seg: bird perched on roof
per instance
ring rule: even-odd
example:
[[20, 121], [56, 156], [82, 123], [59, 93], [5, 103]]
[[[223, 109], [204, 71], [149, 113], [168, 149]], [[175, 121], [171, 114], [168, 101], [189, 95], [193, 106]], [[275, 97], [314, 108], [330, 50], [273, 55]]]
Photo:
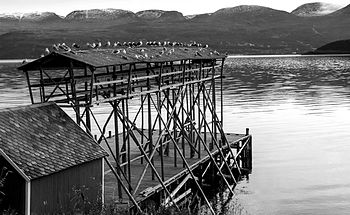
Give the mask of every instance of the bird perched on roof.
[[105, 45], [105, 47], [110, 47], [111, 46], [111, 42], [109, 41], [107, 41]]
[[85, 44], [87, 45], [86, 46], [89, 48], [96, 48], [94, 47], [94, 43], [92, 44], [89, 43], [89, 42]]
[[100, 42], [98, 42], [97, 45], [96, 49], [97, 48], [98, 48], [102, 47], [102, 43]]
[[55, 43], [54, 45], [53, 43], [52, 48], [54, 51], [58, 51], [59, 50], [57, 45]]
[[70, 52], [71, 50], [70, 46], [69, 48], [65, 43], [63, 43], [58, 46], [58, 47], [63, 50], [67, 52]]
[[208, 44], [207, 44], [202, 47], [204, 48], [208, 48]]
[[138, 46], [142, 46], [143, 44], [141, 40], [139, 42], [138, 41], [136, 45]]
[[78, 44], [74, 43], [72, 45], [73, 48], [79, 49], [80, 47]]
[[50, 53], [50, 51], [47, 47], [45, 50], [45, 53], [46, 55]]

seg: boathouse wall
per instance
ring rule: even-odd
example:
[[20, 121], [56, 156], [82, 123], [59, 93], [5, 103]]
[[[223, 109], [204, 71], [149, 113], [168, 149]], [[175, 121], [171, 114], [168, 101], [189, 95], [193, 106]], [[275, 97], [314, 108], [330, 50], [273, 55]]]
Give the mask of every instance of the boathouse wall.
[[2, 183], [0, 189], [1, 193], [0, 194], [0, 213], [4, 211], [4, 210], [15, 209], [18, 214], [25, 214], [25, 191], [26, 181], [6, 159], [1, 155], [0, 158], [0, 167], [1, 177], [0, 179]]
[[48, 176], [36, 179], [31, 182], [31, 210], [30, 208], [31, 214], [50, 214], [65, 213], [71, 211], [78, 211], [89, 205], [95, 205], [103, 200], [102, 195], [103, 179], [102, 168], [103, 162], [101, 158], [90, 162], [75, 166]]

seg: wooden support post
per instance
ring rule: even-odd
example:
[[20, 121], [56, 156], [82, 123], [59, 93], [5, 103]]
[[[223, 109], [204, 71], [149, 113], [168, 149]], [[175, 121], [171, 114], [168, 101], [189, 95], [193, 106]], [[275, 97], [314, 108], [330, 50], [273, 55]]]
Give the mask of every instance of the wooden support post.
[[73, 63], [74, 62], [70, 61], [70, 65], [68, 69], [69, 71], [71, 87], [72, 97], [74, 104], [75, 108], [74, 108], [76, 115], [76, 123], [80, 126], [81, 119], [80, 116], [80, 109], [77, 98], [76, 91], [76, 85], [74, 75], [73, 67]]
[[[117, 109], [118, 105], [118, 102], [115, 100], [113, 103], [114, 121], [114, 129], [115, 137], [114, 135], [115, 149], [116, 160], [117, 158], [117, 165], [119, 165], [118, 163], [120, 163], [120, 150], [119, 146], [120, 146], [119, 140], [119, 136], [118, 113]], [[118, 182], [118, 195], [119, 201], [121, 201], [123, 197], [122, 193], [121, 184], [119, 180]], [[113, 66], [113, 80], [116, 80], [117, 78], [116, 70], [116, 66]], [[116, 96], [117, 94], [116, 85], [114, 82], [113, 87], [113, 95]], [[118, 167], [117, 170], [117, 174], [120, 175], [120, 171]]]
[[[215, 72], [214, 61], [212, 61], [212, 100], [213, 110], [211, 110], [216, 112], [216, 86], [215, 81], [216, 81], [214, 77], [215, 77]], [[214, 133], [214, 138], [217, 139], [216, 126], [216, 120], [213, 115], [213, 112], [212, 115], [212, 130]], [[213, 144], [212, 142], [214, 141], [211, 141], [211, 146], [212, 148], [210, 149], [213, 149]]]
[[[152, 135], [153, 131], [152, 126], [152, 121], [151, 104], [151, 93], [148, 93], [147, 95], [148, 103], [147, 101], [148, 109], [148, 130], [149, 148], [149, 154], [151, 154], [153, 150], [153, 139]], [[147, 78], [147, 90], [149, 90], [151, 89], [151, 85], [150, 80], [151, 79]], [[150, 74], [149, 68], [150, 66], [151, 65], [147, 64], [147, 76], [151, 75]], [[154, 171], [152, 171], [152, 180], [154, 180]], [[151, 162], [153, 166], [154, 164], [153, 159], [151, 159]]]
[[[198, 129], [200, 136], [201, 134], [201, 116], [200, 112], [201, 104], [201, 95], [200, 97], [201, 91], [201, 85], [199, 81], [197, 84], [197, 91], [198, 97], [197, 104], [198, 119], [197, 121], [198, 125]], [[197, 141], [196, 143], [198, 146], [198, 157], [200, 160], [201, 156], [201, 145], [199, 141], [199, 139], [197, 136], [196, 141]], [[202, 59], [200, 62], [200, 67], [198, 73], [198, 80], [201, 80], [202, 66]]]
[[[223, 74], [224, 62], [225, 58], [222, 58], [222, 62], [220, 72], [220, 101], [221, 102], [220, 106], [221, 118], [220, 123], [222, 128], [221, 128], [223, 131], [223, 125], [224, 127], [223, 121], [224, 117], [223, 116], [224, 112], [223, 114], [223, 105], [224, 107], [223, 100]], [[226, 142], [224, 142], [224, 138], [222, 134], [221, 136], [221, 140], [222, 140], [224, 145], [226, 145]]]
[[[175, 115], [171, 118], [173, 118], [173, 126], [174, 134], [173, 132], [174, 138], [177, 141], [173, 143], [174, 145], [177, 144], [178, 137], [177, 134], [177, 128], [176, 124], [177, 125], [176, 121], [178, 117], [176, 114], [177, 113], [176, 108], [175, 99], [176, 93], [174, 88], [172, 91], [172, 92], [173, 112], [174, 110]], [[177, 152], [175, 146], [174, 147], [174, 152], [173, 150], [174, 156], [174, 167], [177, 167]], [[168, 103], [169, 105], [169, 102]]]
[[[85, 95], [85, 120], [87, 128], [85, 128], [91, 131], [91, 124], [90, 111], [89, 111], [91, 103], [90, 101], [88, 85], [87, 79], [84, 83], [84, 88], [86, 92]], [[84, 76], [87, 77], [88, 75], [88, 69], [87, 65], [84, 69]], [[94, 83], [90, 83], [91, 85]], [[92, 93], [91, 91], [90, 93]]]
[[158, 116], [159, 122], [159, 138], [161, 139], [160, 144], [159, 152], [160, 156], [161, 174], [162, 179], [164, 182], [164, 168], [163, 151], [163, 142], [164, 138], [161, 136], [162, 134], [161, 118], [162, 118], [161, 112], [162, 108], [161, 99], [161, 92], [162, 78], [163, 62], [159, 71], [159, 82], [157, 96], [157, 107], [159, 111]]
[[32, 89], [30, 81], [29, 75], [27, 70], [24, 70], [26, 77], [27, 81], [27, 85], [29, 90], [30, 99], [32, 104], [34, 104], [34, 101]]
[[[184, 103], [184, 97], [185, 95], [183, 91], [182, 90], [181, 97], [181, 104], [180, 109], [182, 110], [181, 113], [181, 123], [182, 123], [181, 127], [181, 131], [182, 141], [181, 140], [182, 152], [183, 156], [186, 157], [185, 150], [185, 126], [184, 128], [185, 120]], [[185, 84], [185, 75], [186, 65], [186, 61], [182, 61], [183, 65], [183, 70], [182, 77], [183, 85]], [[183, 167], [185, 167], [185, 162], [183, 159]], [[182, 87], [186, 87], [187, 86], [182, 86]]]
[[[143, 105], [144, 106], [143, 102], [144, 100], [143, 95], [141, 95], [141, 133], [142, 131], [141, 138], [141, 144], [143, 148], [144, 146], [144, 109]], [[141, 164], [143, 164], [143, 157], [141, 157]], [[141, 93], [143, 88], [142, 87], [141, 88], [140, 87]], [[141, 155], [143, 154], [140, 151]]]
[[[127, 163], [128, 175], [128, 179], [131, 185], [131, 161], [130, 163], [131, 157], [131, 150], [129, 134], [128, 132], [127, 143], [127, 159], [128, 165]], [[130, 65], [128, 73], [128, 82], [127, 97], [129, 97], [129, 95], [131, 92], [131, 73], [134, 65], [134, 67], [135, 67], [134, 63], [133, 65]], [[129, 119], [129, 99], [126, 99], [125, 102], [125, 104], [126, 118]], [[132, 188], [133, 187], [129, 186], [129, 190], [131, 193]]]
[[41, 103], [47, 102], [45, 100], [45, 90], [43, 82], [43, 70], [44, 69], [40, 68], [40, 87]]

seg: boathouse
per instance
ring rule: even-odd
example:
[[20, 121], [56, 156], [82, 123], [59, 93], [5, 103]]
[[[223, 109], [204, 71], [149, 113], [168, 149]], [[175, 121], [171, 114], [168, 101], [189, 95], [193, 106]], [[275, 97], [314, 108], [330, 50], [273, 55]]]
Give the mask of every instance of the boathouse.
[[58, 106], [52, 102], [34, 105], [4, 109], [0, 111], [0, 150], [1, 184], [0, 188], [1, 210], [14, 210], [19, 214], [49, 214], [66, 213], [74, 210], [79, 211], [83, 206], [83, 202], [92, 204], [103, 200], [104, 165], [103, 158], [108, 154]]
[[142, 212], [148, 210], [148, 200], [154, 201], [156, 206], [174, 206], [177, 210], [184, 205], [187, 198], [191, 201], [202, 198], [211, 212], [215, 212], [209, 201], [209, 194], [205, 192], [203, 184], [213, 184], [213, 181], [222, 181], [232, 195], [240, 175], [251, 170], [252, 140], [250, 133], [236, 134], [224, 132], [224, 63], [226, 56], [205, 46], [191, 45], [170, 45], [161, 46], [157, 43], [143, 46], [111, 46], [82, 49], [60, 45], [43, 57], [19, 67], [26, 76], [30, 99], [33, 104], [40, 103], [54, 102], [61, 107], [73, 112], [75, 120], [90, 136], [95, 136], [97, 141], [110, 155], [104, 160], [108, 167], [105, 172], [105, 199], [107, 204], [128, 206], [130, 210]]

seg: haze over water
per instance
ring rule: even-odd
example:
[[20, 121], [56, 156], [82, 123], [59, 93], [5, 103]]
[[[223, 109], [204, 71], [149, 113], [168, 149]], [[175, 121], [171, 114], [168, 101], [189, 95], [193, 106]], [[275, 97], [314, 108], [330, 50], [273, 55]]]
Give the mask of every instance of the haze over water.
[[[239, 202], [249, 214], [348, 214], [350, 210], [350, 118], [350, 57], [300, 57], [278, 58], [231, 58], [226, 60], [226, 64], [224, 84], [224, 126], [226, 132], [244, 133], [246, 127], [250, 128], [253, 138], [253, 171], [249, 178], [241, 182], [235, 189]], [[0, 108], [29, 104], [29, 98], [25, 83], [24, 76], [12, 66], [0, 64]], [[232, 203], [223, 208], [218, 203], [217, 210], [226, 214], [231, 214]]]

